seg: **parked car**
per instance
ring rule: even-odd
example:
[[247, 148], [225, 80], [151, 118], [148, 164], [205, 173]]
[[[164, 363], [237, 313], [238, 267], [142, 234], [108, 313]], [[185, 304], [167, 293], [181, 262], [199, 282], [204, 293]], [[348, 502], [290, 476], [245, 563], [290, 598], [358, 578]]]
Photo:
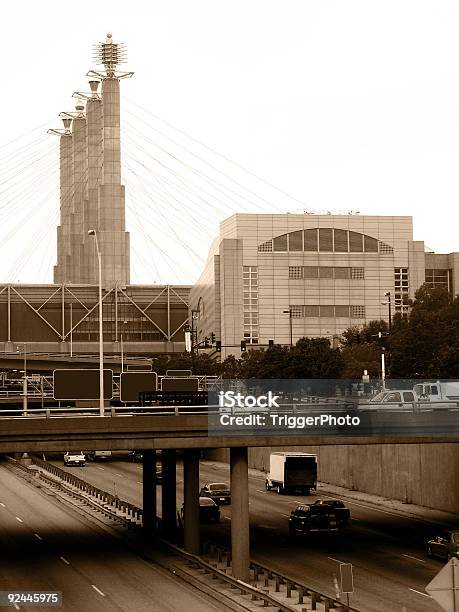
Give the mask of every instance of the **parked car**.
[[350, 518], [350, 510], [345, 506], [344, 502], [338, 499], [319, 499], [312, 504], [313, 507], [327, 507], [333, 510], [337, 517], [339, 523], [343, 526], [348, 525]]
[[93, 451], [88, 451], [86, 455], [86, 456], [88, 460], [97, 461], [97, 460], [104, 461], [110, 460], [112, 457], [112, 452], [111, 450], [105, 451], [100, 450], [97, 450]]
[[291, 512], [289, 519], [289, 532], [292, 537], [301, 535], [305, 535], [317, 532], [338, 532], [344, 525], [338, 518], [335, 510], [327, 505], [304, 504], [299, 506]]
[[226, 483], [207, 483], [201, 488], [200, 495], [202, 497], [206, 497], [211, 499], [219, 505], [231, 504], [231, 494], [229, 485]]
[[80, 466], [85, 466], [85, 456], [82, 451], [78, 452], [72, 451], [74, 452], [66, 452], [64, 455], [64, 465], [67, 466], [75, 465]]
[[[206, 523], [219, 522], [220, 518], [220, 511], [219, 507], [213, 500], [208, 497], [199, 497], [199, 509], [200, 523]], [[183, 521], [184, 515], [184, 504], [182, 504], [181, 513], [181, 517]]]
[[459, 531], [444, 531], [437, 536], [427, 541], [426, 548], [427, 555], [430, 557], [437, 557], [448, 560], [454, 557], [459, 558]]

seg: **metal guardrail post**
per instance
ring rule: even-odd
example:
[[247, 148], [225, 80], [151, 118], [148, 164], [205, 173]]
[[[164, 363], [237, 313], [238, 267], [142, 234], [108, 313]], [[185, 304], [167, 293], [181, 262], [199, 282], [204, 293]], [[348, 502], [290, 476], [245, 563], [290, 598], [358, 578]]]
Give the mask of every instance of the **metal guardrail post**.
[[317, 593], [316, 592], [312, 592], [310, 596], [311, 598], [311, 610], [317, 610], [317, 604], [319, 600], [319, 597]]

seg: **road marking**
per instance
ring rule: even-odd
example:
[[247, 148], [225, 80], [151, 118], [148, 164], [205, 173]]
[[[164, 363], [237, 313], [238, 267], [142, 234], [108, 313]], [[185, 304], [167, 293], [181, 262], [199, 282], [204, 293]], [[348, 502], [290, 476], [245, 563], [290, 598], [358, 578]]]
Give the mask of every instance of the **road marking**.
[[95, 585], [93, 584], [91, 585], [94, 590], [102, 596], [105, 597], [105, 593], [104, 593]]
[[281, 516], [289, 518], [290, 516], [290, 515], [282, 513], [280, 513]]
[[0, 502], [0, 506], [4, 508], [6, 507], [4, 503], [2, 502]]
[[279, 536], [275, 534], [271, 534], [271, 537], [278, 540], [278, 541], [285, 542], [287, 541], [287, 538], [280, 536]]
[[409, 590], [414, 592], [418, 594], [426, 597], [431, 598], [431, 596], [427, 594], [412, 588], [409, 588]]
[[408, 554], [402, 554], [402, 556], [415, 560], [422, 563], [426, 563], [426, 560], [418, 558]]
[[266, 491], [264, 490], [255, 490], [258, 492], [263, 493]]
[[13, 604], [15, 609], [18, 610], [20, 609], [19, 605], [16, 603]]
[[67, 565], [70, 565], [70, 562], [62, 556], [58, 557]]
[[229, 521], [231, 521], [231, 517], [227, 516], [223, 516], [223, 518]]
[[15, 517], [18, 522], [23, 523], [23, 520], [19, 517], [17, 516]]
[[341, 564], [346, 563], [346, 562], [336, 559], [332, 557], [329, 557], [327, 558], [333, 561]]
[[115, 473], [116, 476], [123, 477], [121, 474], [117, 473]]
[[102, 470], [106, 469], [100, 466], [98, 466], [98, 469]]
[[141, 481], [137, 481], [137, 484], [143, 484], [143, 482]]
[[38, 533], [34, 533], [34, 535], [38, 540], [42, 541], [43, 539]]

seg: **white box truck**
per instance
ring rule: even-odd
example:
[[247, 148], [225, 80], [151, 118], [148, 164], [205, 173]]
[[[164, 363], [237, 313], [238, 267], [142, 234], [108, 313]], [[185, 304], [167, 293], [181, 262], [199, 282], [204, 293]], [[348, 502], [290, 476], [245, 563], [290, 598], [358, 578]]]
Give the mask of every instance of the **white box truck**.
[[279, 494], [298, 492], [308, 495], [312, 489], [317, 490], [317, 455], [298, 452], [275, 452], [270, 454], [270, 470], [266, 479], [266, 491], [276, 489]]

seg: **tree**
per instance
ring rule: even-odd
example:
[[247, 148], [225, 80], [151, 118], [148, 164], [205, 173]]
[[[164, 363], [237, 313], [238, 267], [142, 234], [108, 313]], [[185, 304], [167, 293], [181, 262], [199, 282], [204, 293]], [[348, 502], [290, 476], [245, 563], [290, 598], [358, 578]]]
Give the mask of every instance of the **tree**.
[[381, 371], [381, 347], [375, 342], [364, 342], [366, 343], [346, 345], [342, 349], [342, 355], [344, 364], [342, 374], [343, 378], [356, 380], [362, 377], [364, 370], [367, 370], [370, 378], [379, 378]]

